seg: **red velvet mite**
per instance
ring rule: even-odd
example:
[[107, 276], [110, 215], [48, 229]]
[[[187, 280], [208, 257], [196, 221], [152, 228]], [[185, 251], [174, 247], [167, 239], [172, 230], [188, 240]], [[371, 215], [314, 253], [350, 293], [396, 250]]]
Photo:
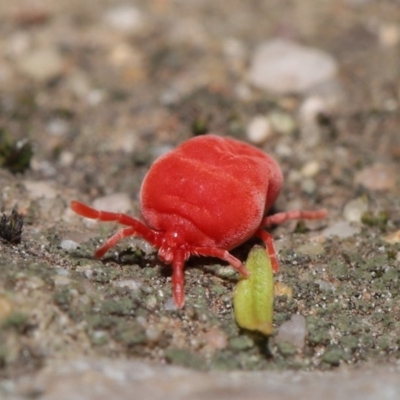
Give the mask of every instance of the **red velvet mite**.
[[77, 201], [71, 201], [71, 209], [81, 216], [102, 221], [115, 221], [126, 226], [112, 236], [96, 251], [95, 256], [100, 258], [121, 239], [130, 236], [140, 236], [158, 249], [158, 257], [162, 262], [172, 265], [173, 273], [172, 277], [173, 295], [177, 307], [182, 308], [184, 304], [184, 280], [183, 269], [186, 261], [191, 255], [216, 257], [226, 261], [243, 276], [248, 276], [248, 272], [242, 262], [230, 254], [229, 250], [233, 249], [254, 236], [258, 236], [264, 241], [275, 273], [279, 268], [272, 236], [263, 229], [293, 219], [320, 219], [326, 216], [326, 210], [310, 211], [289, 211], [265, 216], [279, 195], [283, 182], [281, 169], [275, 160], [257, 148], [234, 139], [210, 134], [193, 138], [183, 143], [175, 149], [156, 160], [145, 177], [141, 187], [140, 197], [143, 222], [124, 214], [97, 210]]

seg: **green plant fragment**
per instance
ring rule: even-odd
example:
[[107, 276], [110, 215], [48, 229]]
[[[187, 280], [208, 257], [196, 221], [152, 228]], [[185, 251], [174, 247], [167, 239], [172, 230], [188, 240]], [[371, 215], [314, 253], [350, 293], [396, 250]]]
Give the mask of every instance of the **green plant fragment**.
[[268, 254], [264, 248], [256, 246], [250, 252], [246, 263], [246, 267], [251, 275], [247, 278], [244, 278], [239, 281], [235, 289], [234, 298], [234, 311], [237, 324], [242, 328], [250, 330], [255, 330], [267, 335], [271, 335], [273, 331], [273, 305], [274, 293], [273, 274], [271, 262]]

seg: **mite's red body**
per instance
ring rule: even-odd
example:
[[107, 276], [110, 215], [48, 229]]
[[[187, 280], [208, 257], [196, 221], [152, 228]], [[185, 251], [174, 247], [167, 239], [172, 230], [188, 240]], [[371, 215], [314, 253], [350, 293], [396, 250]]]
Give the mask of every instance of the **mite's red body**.
[[122, 238], [133, 235], [140, 236], [158, 248], [158, 255], [161, 261], [172, 265], [173, 271], [172, 283], [174, 300], [180, 309], [184, 304], [183, 269], [185, 261], [192, 255], [198, 255], [218, 257], [228, 262], [245, 277], [248, 273], [243, 264], [228, 252], [255, 235], [260, 237], [265, 243], [270, 256], [274, 271], [279, 270], [272, 238], [263, 228], [292, 219], [318, 219], [326, 216], [326, 210], [312, 211], [292, 211], [265, 217], [278, 196], [283, 182], [282, 172], [276, 161], [255, 147], [233, 139], [220, 137], [213, 135], [206, 135], [190, 139], [169, 153], [159, 158], [151, 167], [143, 182], [140, 195], [142, 212], [144, 223], [126, 215], [96, 210], [76, 201], [71, 203], [71, 208], [77, 213], [85, 217], [105, 221], [116, 221], [127, 226], [111, 237], [96, 253], [96, 257], [101, 257]]

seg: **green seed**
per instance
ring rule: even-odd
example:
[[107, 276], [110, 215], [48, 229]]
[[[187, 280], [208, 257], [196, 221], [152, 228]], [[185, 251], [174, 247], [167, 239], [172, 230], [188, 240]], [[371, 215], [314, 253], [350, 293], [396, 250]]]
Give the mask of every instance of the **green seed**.
[[247, 278], [241, 279], [237, 285], [235, 290], [233, 304], [234, 302], [234, 311], [237, 324], [242, 328], [259, 331], [265, 335], [271, 335], [273, 330], [273, 300], [274, 294], [273, 275], [271, 262], [265, 249], [256, 245], [250, 252], [246, 263], [246, 267], [251, 275]]

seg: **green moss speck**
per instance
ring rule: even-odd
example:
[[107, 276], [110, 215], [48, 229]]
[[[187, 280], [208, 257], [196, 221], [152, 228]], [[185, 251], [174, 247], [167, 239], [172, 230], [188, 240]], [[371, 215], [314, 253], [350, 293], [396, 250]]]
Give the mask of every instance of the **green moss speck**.
[[102, 303], [100, 308], [102, 314], [111, 315], [123, 316], [127, 316], [134, 315], [136, 307], [135, 303], [129, 298], [121, 298], [117, 300], [112, 299], [106, 300]]
[[118, 325], [114, 334], [114, 338], [121, 343], [127, 347], [131, 347], [139, 345], [146, 343], [147, 340], [144, 327], [135, 321], [120, 321]]
[[347, 358], [343, 350], [337, 346], [332, 346], [328, 347], [324, 354], [322, 356], [322, 361], [332, 366], [338, 366], [342, 360], [344, 360]]
[[229, 347], [233, 350], [241, 351], [249, 349], [253, 347], [254, 347], [254, 341], [249, 336], [245, 335], [239, 335], [241, 336], [232, 337], [229, 342]]
[[71, 291], [67, 288], [62, 288], [56, 290], [53, 296], [54, 302], [59, 306], [61, 310], [66, 311], [69, 309], [72, 298]]
[[297, 349], [293, 344], [286, 342], [278, 342], [277, 347], [280, 354], [285, 357], [289, 357], [294, 355], [297, 353]]
[[333, 261], [328, 267], [328, 272], [332, 277], [340, 280], [344, 280], [348, 278], [349, 272], [349, 266], [339, 261]]
[[28, 330], [30, 325], [29, 322], [29, 317], [27, 314], [19, 312], [14, 312], [16, 313], [13, 313], [3, 320], [2, 325], [1, 323], [1, 328], [6, 329], [12, 329], [18, 332], [19, 333], [24, 333]]
[[170, 348], [165, 351], [165, 359], [170, 363], [190, 368], [198, 370], [204, 369], [205, 365], [201, 357], [191, 351], [186, 349]]

